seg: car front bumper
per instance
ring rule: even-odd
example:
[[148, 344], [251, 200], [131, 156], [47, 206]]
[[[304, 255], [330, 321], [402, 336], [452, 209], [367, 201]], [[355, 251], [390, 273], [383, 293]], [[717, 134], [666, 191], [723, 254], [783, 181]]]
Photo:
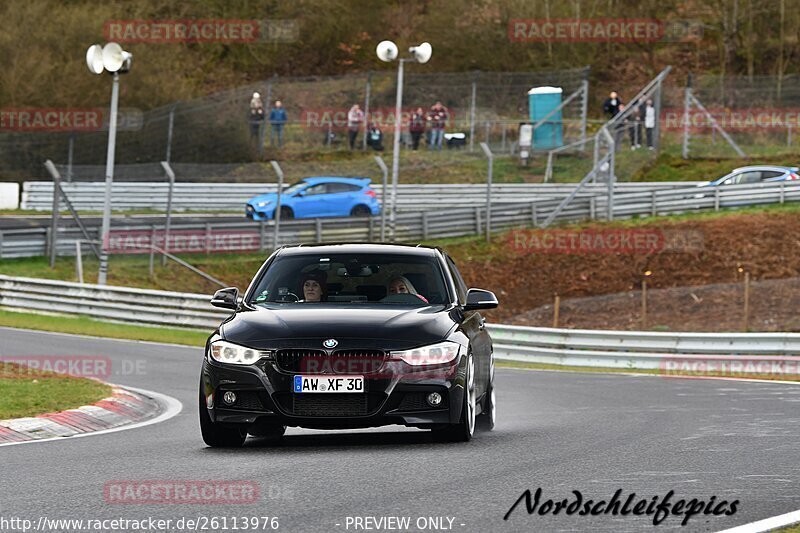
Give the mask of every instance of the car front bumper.
[[268, 220], [272, 219], [272, 211], [259, 211], [257, 208], [250, 204], [248, 204], [245, 209], [245, 216], [249, 219], [258, 221], [263, 220]]
[[[263, 360], [254, 365], [241, 366], [222, 364], [205, 359], [202, 372], [202, 386], [206, 400], [211, 395], [209, 414], [212, 421], [225, 424], [248, 425], [272, 419], [287, 426], [326, 429], [374, 427], [395, 424], [417, 427], [430, 428], [456, 423], [460, 419], [463, 401], [466, 358], [461, 357], [452, 365], [424, 371], [414, 371], [402, 361], [389, 361], [376, 373], [364, 375], [365, 393], [293, 393], [292, 388], [295, 373], [282, 370], [274, 362]], [[432, 407], [426, 403], [426, 396], [432, 392], [439, 392], [444, 399], [440, 406]], [[222, 400], [224, 392], [233, 391], [237, 397], [235, 405], [225, 405]], [[322, 374], [332, 378], [338, 374]]]

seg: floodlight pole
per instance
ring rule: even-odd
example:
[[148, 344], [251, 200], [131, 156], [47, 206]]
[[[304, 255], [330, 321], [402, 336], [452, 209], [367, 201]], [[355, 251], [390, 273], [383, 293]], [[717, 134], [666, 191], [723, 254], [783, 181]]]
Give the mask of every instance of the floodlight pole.
[[270, 163], [277, 175], [278, 179], [277, 187], [276, 204], [273, 214], [274, 225], [273, 248], [277, 250], [278, 246], [280, 228], [281, 214], [281, 198], [284, 180], [284, 174], [279, 164], [276, 160], [271, 160]]
[[404, 62], [410, 59], [399, 58], [398, 63], [397, 86], [395, 116], [395, 123], [393, 144], [392, 167], [392, 180], [391, 201], [390, 222], [391, 242], [395, 242], [396, 238], [396, 203], [398, 182], [399, 166], [401, 123], [401, 114], [403, 95], [403, 88]]
[[386, 197], [388, 185], [387, 183], [388, 173], [388, 169], [381, 156], [377, 155], [374, 158], [382, 172], [381, 210], [381, 227], [380, 238], [381, 242], [385, 242], [386, 211], [387, 209]]
[[491, 213], [492, 201], [491, 196], [493, 181], [493, 154], [487, 143], [481, 141], [480, 146], [488, 160], [487, 180], [486, 199], [485, 234], [486, 242], [491, 243]]
[[119, 82], [119, 73], [115, 71], [112, 75], [112, 91], [109, 122], [109, 129], [106, 168], [106, 176], [104, 206], [102, 222], [101, 239], [102, 237], [100, 263], [97, 283], [100, 285], [105, 285], [107, 281], [108, 261], [108, 249], [110, 236], [111, 208], [112, 187], [114, 170], [118, 104]]

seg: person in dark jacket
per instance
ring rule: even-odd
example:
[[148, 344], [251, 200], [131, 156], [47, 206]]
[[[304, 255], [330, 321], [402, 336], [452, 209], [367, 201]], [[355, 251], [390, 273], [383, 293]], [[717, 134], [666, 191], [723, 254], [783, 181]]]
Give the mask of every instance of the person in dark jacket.
[[265, 117], [265, 112], [263, 103], [259, 92], [254, 92], [250, 102], [248, 121], [250, 126], [251, 136], [254, 142], [260, 142], [261, 138], [261, 132]]
[[367, 145], [371, 147], [374, 151], [384, 151], [384, 147], [382, 143], [383, 137], [382, 131], [375, 122], [370, 123], [367, 135]]
[[612, 91], [609, 96], [604, 102], [603, 106], [603, 110], [607, 117], [611, 119], [617, 115], [620, 111], [620, 105], [623, 103], [616, 92]]
[[409, 124], [409, 130], [412, 141], [412, 149], [417, 150], [419, 146], [420, 140], [425, 131], [426, 125], [426, 118], [422, 108], [419, 106], [411, 116]]
[[278, 146], [282, 148], [283, 138], [283, 130], [284, 126], [287, 121], [287, 115], [285, 109], [284, 109], [280, 100], [276, 100], [273, 107], [270, 112], [269, 117], [269, 122], [271, 126], [270, 145], [274, 146], [275, 142], [275, 138], [277, 135], [278, 142]]

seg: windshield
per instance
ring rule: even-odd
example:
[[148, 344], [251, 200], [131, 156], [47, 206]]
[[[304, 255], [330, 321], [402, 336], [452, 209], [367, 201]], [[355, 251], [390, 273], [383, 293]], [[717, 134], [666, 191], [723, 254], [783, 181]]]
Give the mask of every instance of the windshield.
[[345, 305], [368, 304], [412, 306], [441, 305], [449, 301], [447, 287], [439, 264], [435, 257], [394, 254], [304, 254], [277, 258], [260, 279], [249, 303], [261, 305], [302, 305], [328, 303]]
[[282, 194], [286, 195], [290, 195], [295, 193], [305, 188], [309, 184], [304, 181], [300, 181], [291, 185], [283, 190]]

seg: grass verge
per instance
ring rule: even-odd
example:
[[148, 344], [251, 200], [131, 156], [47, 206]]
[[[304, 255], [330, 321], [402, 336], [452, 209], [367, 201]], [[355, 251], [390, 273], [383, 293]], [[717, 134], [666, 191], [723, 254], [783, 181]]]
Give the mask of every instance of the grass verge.
[[58, 316], [0, 310], [0, 326], [93, 336], [120, 339], [166, 343], [202, 347], [209, 334], [205, 332], [186, 329], [154, 327], [124, 324], [96, 320], [88, 317]]
[[111, 395], [111, 387], [96, 380], [71, 376], [33, 369], [12, 363], [0, 363], [0, 389], [4, 391], [0, 398], [0, 419], [8, 419], [33, 416], [51, 412], [56, 412], [92, 404]]

